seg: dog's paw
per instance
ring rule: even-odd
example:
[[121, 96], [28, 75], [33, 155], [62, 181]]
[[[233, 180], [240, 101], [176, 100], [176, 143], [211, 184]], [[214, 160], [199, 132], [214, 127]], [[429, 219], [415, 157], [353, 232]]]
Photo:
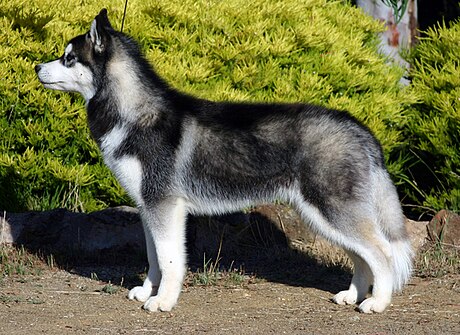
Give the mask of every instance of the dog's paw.
[[357, 292], [353, 290], [344, 290], [335, 295], [332, 299], [334, 302], [340, 305], [349, 305], [354, 304], [357, 302], [358, 296]]
[[128, 298], [131, 300], [136, 300], [142, 302], [144, 302], [148, 300], [151, 296], [153, 292], [153, 288], [146, 288], [142, 286], [137, 286], [130, 290], [128, 294]]
[[374, 297], [370, 297], [362, 302], [359, 306], [358, 308], [360, 312], [365, 313], [380, 313], [384, 311], [390, 304], [390, 301], [389, 301], [385, 299], [378, 299]]
[[167, 312], [172, 310], [176, 303], [176, 300], [167, 299], [163, 298], [163, 299], [158, 296], [153, 296], [148, 299], [145, 303], [143, 307], [145, 310], [153, 312], [161, 311], [162, 312]]

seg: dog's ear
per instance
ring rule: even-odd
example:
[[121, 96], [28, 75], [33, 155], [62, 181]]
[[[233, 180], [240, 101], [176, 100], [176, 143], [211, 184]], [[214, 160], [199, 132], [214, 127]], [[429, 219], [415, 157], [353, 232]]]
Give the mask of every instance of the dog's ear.
[[108, 12], [106, 8], [103, 8], [96, 17], [95, 20], [97, 20], [98, 24], [106, 28], [107, 29], [112, 29], [113, 31], [113, 28], [109, 20], [108, 16]]
[[94, 50], [98, 53], [102, 53], [106, 49], [106, 45], [108, 41], [108, 30], [114, 30], [110, 23], [107, 13], [107, 9], [103, 8], [100, 12], [95, 18], [92, 23], [90, 31], [89, 36], [94, 46]]

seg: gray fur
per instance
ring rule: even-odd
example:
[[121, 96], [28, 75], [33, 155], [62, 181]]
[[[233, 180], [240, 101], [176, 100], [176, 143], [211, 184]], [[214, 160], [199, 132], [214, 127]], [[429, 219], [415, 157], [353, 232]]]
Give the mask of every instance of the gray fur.
[[[141, 209], [148, 249], [150, 269], [144, 285], [131, 290], [128, 298], [144, 301], [146, 310], [171, 310], [178, 300], [185, 271], [185, 214], [221, 214], [252, 205], [280, 200], [290, 203], [312, 229], [347, 251], [355, 264], [355, 272], [349, 289], [336, 295], [333, 300], [341, 305], [362, 302], [359, 309], [364, 312], [381, 312], [390, 304], [392, 291], [401, 289], [410, 276], [412, 255], [397, 194], [386, 169], [380, 145], [368, 129], [347, 113], [306, 104], [258, 104], [215, 102], [195, 98], [172, 89], [157, 75], [141, 54], [136, 43], [124, 34], [113, 30], [104, 9], [95, 19], [89, 33], [74, 38], [61, 60], [36, 66], [38, 77], [48, 88], [75, 91], [85, 94], [89, 126], [107, 164]], [[72, 71], [74, 65], [80, 71], [92, 73], [92, 81], [77, 82]], [[60, 66], [68, 75], [64, 79], [58, 76]], [[371, 298], [365, 299], [371, 284], [373, 289]], [[53, 79], [66, 83], [54, 86]]]

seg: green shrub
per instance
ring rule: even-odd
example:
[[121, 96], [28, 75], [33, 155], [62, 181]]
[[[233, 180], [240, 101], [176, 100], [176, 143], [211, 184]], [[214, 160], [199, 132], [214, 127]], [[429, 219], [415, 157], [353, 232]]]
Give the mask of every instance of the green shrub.
[[[35, 2], [10, 1], [2, 5], [0, 23], [0, 126], [2, 130], [0, 137], [0, 208], [12, 211], [66, 207], [77, 210], [92, 210], [122, 201], [122, 192], [120, 187], [113, 179], [103, 164], [87, 129], [82, 98], [68, 94], [62, 94], [45, 90], [37, 80], [33, 67], [40, 62], [51, 59], [62, 52], [64, 41], [82, 31], [79, 24], [74, 24], [55, 12], [60, 10], [50, 1]], [[90, 18], [86, 17], [85, 27], [90, 23]], [[70, 12], [69, 8], [62, 8], [63, 13]]]
[[413, 178], [412, 198], [419, 200], [425, 206], [436, 209], [447, 208], [456, 211], [460, 211], [460, 78], [460, 22], [456, 22], [448, 29], [444, 24], [428, 30], [416, 48], [409, 57], [413, 67], [411, 72], [413, 89], [421, 98], [420, 102], [413, 105], [414, 113], [408, 125], [408, 138], [410, 138], [412, 159], [408, 164], [408, 172]]
[[[156, 68], [174, 87], [205, 98], [216, 100], [287, 101], [304, 101], [349, 111], [371, 128], [383, 145], [390, 171], [398, 185], [405, 182], [405, 156], [399, 154], [405, 146], [404, 131], [410, 119], [408, 106], [416, 101], [412, 90], [400, 87], [401, 69], [389, 65], [377, 52], [376, 34], [383, 27], [347, 2], [318, 0], [194, 1], [190, 0], [150, 1], [133, 0], [128, 3], [125, 31], [135, 37]], [[76, 95], [48, 91], [41, 87], [33, 70], [35, 64], [54, 58], [62, 53], [66, 42], [72, 37], [87, 30], [93, 18], [101, 8], [94, 3], [76, 2], [35, 1], [11, 0], [0, 7], [0, 92], [1, 96], [0, 121], [3, 132], [0, 138], [0, 208], [10, 210], [42, 209], [64, 206], [79, 210], [92, 210], [126, 202], [126, 197], [102, 162], [86, 126], [83, 100]], [[108, 2], [109, 15], [115, 27], [120, 28], [124, 1]]]

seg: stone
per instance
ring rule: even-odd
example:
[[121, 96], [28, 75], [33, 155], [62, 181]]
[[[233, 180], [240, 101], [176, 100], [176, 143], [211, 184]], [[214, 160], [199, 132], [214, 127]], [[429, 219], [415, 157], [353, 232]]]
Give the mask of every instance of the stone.
[[[220, 258], [244, 259], [248, 256], [260, 254], [262, 250], [277, 248], [281, 250], [288, 248], [302, 252], [306, 251], [327, 259], [331, 259], [333, 264], [342, 262], [347, 257], [341, 249], [333, 246], [327, 241], [314, 233], [302, 222], [296, 212], [286, 205], [274, 204], [251, 208], [244, 212], [212, 217], [189, 217], [187, 228], [187, 242], [189, 258], [201, 260], [204, 254], [211, 258]], [[32, 250], [46, 250], [50, 252], [75, 251], [89, 253], [110, 249], [126, 249], [135, 250], [141, 253], [145, 252], [145, 244], [143, 230], [137, 208], [122, 206], [89, 213], [77, 213], [62, 209], [41, 212], [5, 213], [0, 220], [0, 245], [7, 244], [23, 245]], [[432, 224], [431, 236], [443, 236], [443, 242], [458, 245], [459, 235], [454, 232], [460, 233], [458, 216], [450, 214], [436, 216], [438, 224]], [[426, 240], [426, 222], [405, 220], [414, 249], [418, 250]]]
[[432, 243], [440, 243], [447, 246], [456, 247], [460, 247], [460, 216], [453, 212], [446, 210], [442, 210], [437, 213], [429, 223], [427, 227], [428, 229], [428, 237]]

